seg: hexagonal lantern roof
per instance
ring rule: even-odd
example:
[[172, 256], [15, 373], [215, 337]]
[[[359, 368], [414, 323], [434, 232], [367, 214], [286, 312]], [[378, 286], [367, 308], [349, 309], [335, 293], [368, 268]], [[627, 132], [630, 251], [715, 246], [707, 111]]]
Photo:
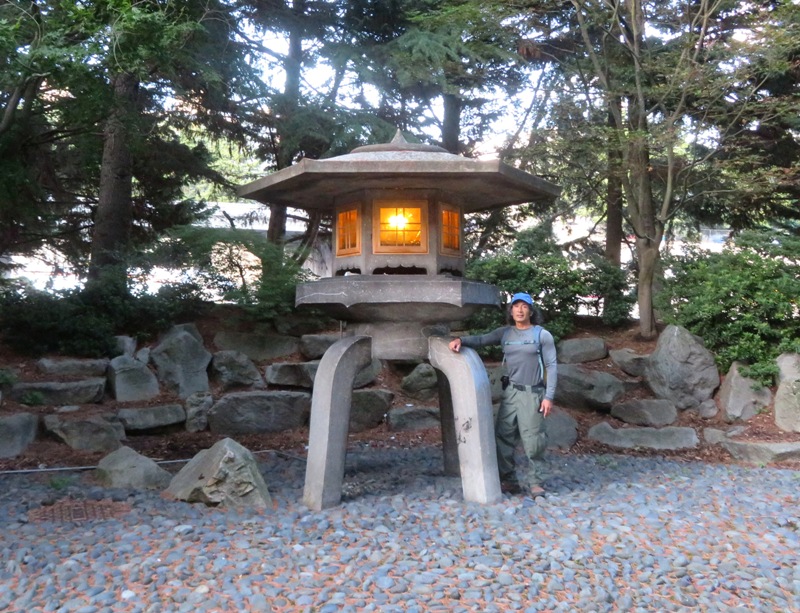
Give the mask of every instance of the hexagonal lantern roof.
[[558, 186], [529, 173], [516, 169], [498, 160], [476, 160], [452, 154], [438, 146], [408, 143], [399, 130], [391, 143], [358, 147], [348, 154], [322, 160], [304, 159], [298, 163], [240, 187], [238, 191], [239, 196], [267, 203], [309, 210], [330, 208], [339, 196], [366, 189], [435, 189], [458, 196], [464, 213], [479, 211], [541, 200], [551, 200], [560, 194]]

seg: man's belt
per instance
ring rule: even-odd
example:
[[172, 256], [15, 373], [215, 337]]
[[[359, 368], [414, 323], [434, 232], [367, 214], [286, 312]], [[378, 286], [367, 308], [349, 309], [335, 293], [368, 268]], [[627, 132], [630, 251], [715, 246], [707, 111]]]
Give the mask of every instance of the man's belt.
[[532, 385], [528, 386], [514, 383], [510, 383], [512, 387], [520, 391], [532, 391], [544, 389], [544, 384]]

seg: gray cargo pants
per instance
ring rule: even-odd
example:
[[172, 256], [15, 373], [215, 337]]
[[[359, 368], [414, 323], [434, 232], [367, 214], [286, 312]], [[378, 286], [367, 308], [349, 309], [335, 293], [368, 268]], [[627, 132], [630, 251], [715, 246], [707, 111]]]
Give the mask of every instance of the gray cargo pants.
[[529, 461], [528, 469], [523, 472], [526, 483], [529, 487], [539, 485], [544, 477], [544, 462], [543, 457], [546, 447], [545, 417], [538, 410], [544, 395], [544, 388], [540, 386], [524, 386], [526, 389], [519, 389], [511, 384], [503, 392], [499, 410], [495, 422], [495, 432], [498, 466], [501, 481], [517, 482], [514, 458], [515, 449], [521, 438], [525, 454]]

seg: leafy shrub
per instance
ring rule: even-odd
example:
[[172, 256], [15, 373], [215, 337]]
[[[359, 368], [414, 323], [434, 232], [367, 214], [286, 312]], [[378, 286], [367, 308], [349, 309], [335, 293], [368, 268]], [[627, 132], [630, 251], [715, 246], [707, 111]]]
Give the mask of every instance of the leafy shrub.
[[7, 292], [0, 296], [0, 332], [8, 346], [23, 354], [35, 356], [50, 353], [90, 357], [111, 356], [116, 348], [115, 335], [124, 333], [146, 338], [162, 331], [180, 320], [197, 314], [201, 302], [192, 299], [191, 287], [165, 287], [154, 295], [137, 295], [123, 294], [111, 284], [98, 281], [83, 289], [51, 293], [27, 289]]
[[20, 403], [29, 406], [38, 406], [44, 404], [45, 398], [42, 392], [35, 390], [28, 390], [23, 393], [20, 398]]
[[[588, 289], [582, 272], [573, 268], [551, 236], [547, 226], [521, 232], [509, 254], [469, 262], [467, 269], [467, 277], [493, 284], [508, 295], [522, 291], [530, 293], [543, 316], [545, 326], [557, 340], [570, 332], [579, 304], [578, 296], [586, 295]], [[481, 333], [490, 330], [506, 323], [506, 309], [493, 311], [485, 310], [470, 318], [466, 324], [472, 332]]]
[[633, 284], [629, 278], [629, 272], [610, 262], [604, 256], [593, 254], [580, 259], [589, 296], [592, 303], [586, 305], [597, 310], [601, 310], [601, 319], [607, 326], [618, 327], [629, 321], [632, 308], [637, 300]]
[[180, 251], [186, 265], [192, 268], [199, 284], [215, 291], [220, 299], [241, 305], [254, 319], [264, 322], [271, 322], [293, 311], [296, 285], [306, 279], [306, 272], [295, 261], [288, 257], [281, 246], [270, 243], [261, 232], [238, 229], [214, 229], [191, 227], [185, 227], [174, 231], [170, 248]]
[[656, 300], [666, 322], [680, 325], [703, 339], [707, 348], [715, 354], [719, 368], [726, 373], [733, 361], [741, 361], [750, 367], [743, 372], [765, 385], [771, 385], [777, 370], [774, 359], [783, 352], [800, 352], [800, 259], [800, 241], [796, 237], [763, 231], [745, 233], [720, 253], [694, 252], [684, 256], [665, 259], [665, 267], [673, 273], [667, 277]]

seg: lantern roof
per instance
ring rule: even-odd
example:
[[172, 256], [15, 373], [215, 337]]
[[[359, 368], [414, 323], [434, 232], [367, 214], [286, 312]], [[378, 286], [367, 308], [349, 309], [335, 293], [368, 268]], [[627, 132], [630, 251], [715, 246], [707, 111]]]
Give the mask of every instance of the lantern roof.
[[435, 189], [457, 198], [465, 213], [473, 212], [530, 202], [555, 199], [560, 193], [560, 187], [539, 177], [512, 167], [498, 160], [478, 160], [452, 154], [438, 146], [406, 142], [399, 129], [390, 143], [358, 147], [348, 154], [320, 160], [304, 159], [298, 163], [240, 187], [238, 191], [239, 196], [267, 203], [308, 210], [332, 208], [336, 199], [365, 190], [386, 190]]

